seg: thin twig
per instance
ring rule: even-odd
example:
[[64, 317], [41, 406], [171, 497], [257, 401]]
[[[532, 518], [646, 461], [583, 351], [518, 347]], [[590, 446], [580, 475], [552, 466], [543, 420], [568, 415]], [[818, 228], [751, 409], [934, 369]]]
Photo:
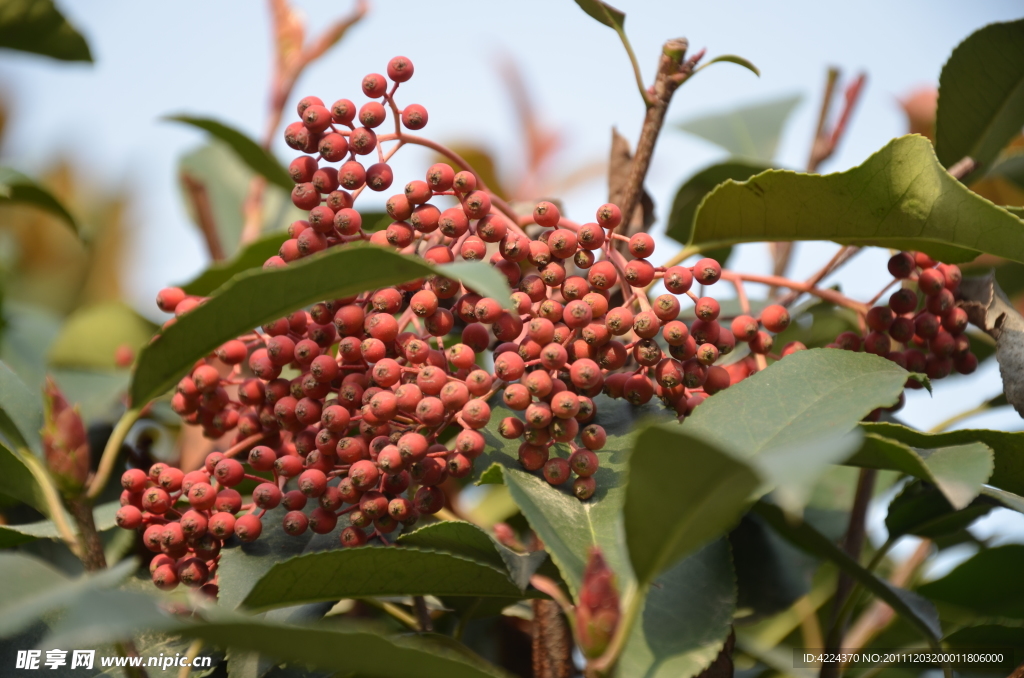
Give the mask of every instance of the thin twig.
[[[825, 278], [851, 259], [862, 248], [855, 246], [843, 246], [836, 253], [821, 269], [804, 282], [811, 286], [816, 286]], [[791, 291], [779, 299], [778, 303], [784, 306], [788, 306], [792, 303], [800, 296], [801, 292], [795, 291]]]
[[121, 416], [109, 438], [103, 453], [96, 473], [90, 482], [86, 496], [92, 501], [101, 494], [110, 476], [124, 440], [131, 428], [140, 417], [144, 403], [137, 407], [128, 410]]
[[[842, 545], [844, 552], [855, 561], [859, 560], [865, 537], [867, 508], [873, 495], [878, 470], [865, 468], [860, 470], [853, 506], [851, 510], [849, 522]], [[840, 648], [845, 629], [845, 605], [853, 587], [853, 580], [847, 573], [841, 572], [838, 579], [834, 598], [831, 625], [825, 648], [826, 653], [836, 651]], [[821, 666], [820, 678], [837, 678], [839, 674], [839, 664], [826, 662]]]
[[688, 60], [683, 61], [689, 44], [684, 37], [667, 41], [663, 48], [654, 85], [650, 91], [650, 103], [647, 110], [628, 178], [617, 203], [622, 213], [622, 223], [628, 225], [632, 223], [632, 216], [639, 203], [644, 181], [649, 168], [657, 138], [663, 125], [668, 106], [675, 91], [692, 73], [696, 64], [703, 52]]
[[180, 174], [180, 179], [185, 189], [194, 211], [196, 220], [207, 246], [208, 253], [213, 261], [221, 261], [225, 259], [224, 250], [218, 233], [210, 199], [205, 184], [183, 170]]
[[423, 596], [413, 596], [413, 600], [418, 626], [420, 631], [425, 633], [433, 631], [432, 619]]

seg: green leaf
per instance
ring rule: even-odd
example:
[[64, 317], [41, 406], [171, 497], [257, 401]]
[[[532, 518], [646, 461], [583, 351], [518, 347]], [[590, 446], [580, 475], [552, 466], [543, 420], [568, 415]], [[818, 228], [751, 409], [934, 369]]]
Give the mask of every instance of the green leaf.
[[988, 446], [980, 442], [930, 449], [917, 449], [893, 439], [888, 439], [876, 434], [868, 433], [860, 450], [848, 460], [847, 464], [870, 468], [896, 470], [935, 484], [955, 509], [965, 509], [979, 495], [982, 485], [991, 477], [993, 466], [993, 452]]
[[354, 675], [377, 678], [510, 678], [510, 674], [486, 662], [460, 645], [442, 636], [402, 636], [386, 635], [374, 626], [351, 624], [338, 627], [287, 625], [234, 616], [220, 620], [184, 626], [176, 630], [182, 635], [203, 640], [206, 644], [262, 653], [276, 659], [320, 668], [341, 671], [340, 675]]
[[832, 349], [814, 349], [795, 353], [706, 400], [684, 423], [683, 431], [715, 444], [743, 459], [752, 458], [766, 450], [779, 449], [845, 434], [874, 409], [896, 404], [909, 373], [890, 361], [873, 355]]
[[649, 427], [638, 435], [628, 466], [628, 482], [623, 510], [626, 540], [634, 572], [641, 585], [645, 585], [679, 560], [735, 526], [755, 491], [761, 484], [761, 479], [748, 465], [716, 447], [690, 435], [678, 424]]
[[[701, 137], [725, 149], [737, 158], [745, 158], [756, 161], [750, 165], [759, 167], [758, 172], [766, 168], [773, 160], [786, 123], [796, 107], [802, 100], [802, 95], [794, 95], [779, 99], [747, 105], [729, 111], [716, 113], [684, 121], [677, 126], [681, 129]], [[730, 178], [743, 181], [756, 171], [746, 176], [727, 176], [720, 179]], [[721, 166], [729, 165], [728, 161]]]
[[0, 5], [0, 47], [48, 56], [57, 60], [93, 62], [88, 45], [82, 35], [78, 33], [50, 0], [4, 0]]
[[1024, 513], [1024, 497], [998, 488], [983, 486], [981, 490], [981, 495], [994, 500], [1003, 506], [1019, 513]]
[[726, 62], [739, 65], [747, 69], [760, 78], [760, 71], [752, 62], [742, 57], [735, 55], [721, 55], [710, 60], [702, 66], [702, 68], [718, 62]]
[[228, 145], [247, 166], [270, 182], [290, 192], [295, 185], [287, 171], [276, 159], [273, 155], [243, 133], [234, 128], [212, 119], [182, 115], [166, 116], [167, 120], [184, 123], [203, 130]]
[[982, 550], [942, 578], [917, 587], [918, 592], [932, 600], [954, 605], [984, 615], [1024, 618], [1024, 580], [1020, 576], [1024, 563], [1024, 546], [1015, 543]]
[[393, 595], [476, 596], [519, 597], [521, 592], [509, 579], [505, 571], [494, 566], [452, 554], [411, 548], [374, 547], [368, 546], [301, 555], [274, 565], [245, 598], [243, 605], [251, 609], [260, 610], [313, 602], [363, 597]]
[[264, 526], [260, 539], [249, 543], [242, 543], [236, 540], [229, 540], [222, 549], [218, 567], [219, 603], [223, 608], [231, 609], [237, 608], [260, 580], [277, 564], [304, 553], [314, 536], [310, 531], [298, 536], [291, 536], [284, 532], [282, 521], [286, 511], [283, 506], [267, 512], [262, 521]]
[[[1017, 151], [1005, 154], [1005, 157], [1000, 158], [990, 171], [991, 175], [999, 176], [1013, 183], [1019, 188], [1024, 189], [1024, 151]], [[1005, 285], [1001, 285], [1006, 293], [1011, 294]]]
[[530, 579], [548, 556], [543, 550], [525, 554], [519, 554], [494, 540], [491, 536], [475, 525], [461, 521], [444, 521], [424, 526], [412, 532], [402, 534], [397, 540], [399, 544], [424, 550], [440, 551], [465, 557], [503, 570], [522, 592], [528, 587]]
[[115, 357], [119, 347], [126, 346], [136, 355], [146, 346], [158, 327], [142, 317], [125, 303], [118, 301], [101, 303], [78, 309], [67, 318], [49, 351], [49, 363], [57, 367], [111, 370], [118, 367]]
[[0, 361], [0, 433], [14, 447], [24, 447], [41, 454], [40, 432], [43, 426], [43, 410], [40, 396], [31, 392], [11, 369], [4, 362]]
[[[943, 641], [944, 645], [950, 649], [971, 649], [992, 648], [998, 650], [1013, 648], [1015, 657], [1020, 657], [1024, 647], [1024, 626], [1013, 620], [999, 620], [1003, 623], [993, 623], [985, 621], [970, 624], [948, 635]], [[1002, 673], [1012, 672], [1015, 663], [1012, 656], [1008, 656], [1006, 664]]]
[[940, 260], [952, 263], [970, 261], [982, 251], [1017, 261], [1024, 261], [1024, 230], [1019, 219], [979, 196], [949, 175], [939, 164], [928, 139], [913, 134], [892, 141], [857, 167], [831, 175], [815, 175], [769, 169], [745, 182], [728, 181], [706, 196], [698, 211], [691, 245], [703, 248], [748, 242], [771, 241], [830, 240], [840, 243], [923, 251]]
[[462, 282], [484, 295], [500, 299], [508, 298], [508, 288], [502, 276], [491, 266], [478, 262], [457, 263], [435, 268], [419, 258], [399, 254], [384, 248], [354, 243], [326, 251], [279, 269], [245, 271], [219, 289], [218, 294], [177, 320], [140, 353], [131, 390], [131, 401], [140, 406], [169, 389], [197, 360], [228, 340], [301, 307], [325, 299], [338, 298], [439, 273]]
[[[243, 206], [249, 194], [252, 180], [257, 176], [238, 156], [232, 148], [220, 140], [214, 139], [181, 157], [178, 165], [179, 183], [186, 208], [195, 224], [199, 222], [194, 203], [184, 180], [185, 175], [202, 186], [209, 200], [213, 226], [225, 257], [230, 258], [237, 254], [245, 221]], [[290, 198], [290, 189], [286, 190], [273, 183], [268, 183], [265, 189], [261, 215], [261, 232], [281, 232], [293, 221], [307, 218], [308, 214], [293, 205]]]
[[805, 522], [794, 524], [789, 522], [780, 508], [760, 501], [753, 509], [781, 535], [794, 544], [812, 554], [831, 561], [876, 596], [884, 601], [906, 620], [919, 630], [934, 644], [942, 635], [937, 612], [932, 604], [917, 594], [893, 586], [857, 563], [827, 538]]
[[45, 614], [74, 605], [79, 598], [89, 591], [113, 587], [130, 575], [138, 566], [136, 559], [128, 559], [108, 569], [74, 579], [69, 579], [54, 570], [45, 562], [17, 553], [0, 553], [0, 580], [8, 582], [19, 582], [17, 586], [5, 586], [0, 594], [0, 637], [12, 634], [24, 629]]
[[754, 623], [787, 609], [798, 599], [809, 592], [811, 579], [819, 564], [818, 560], [798, 549], [782, 538], [754, 513], [748, 512], [728, 537], [737, 581], [737, 608], [750, 613], [743, 617], [744, 623]]
[[725, 540], [717, 540], [677, 563], [654, 581], [652, 594], [647, 596], [643, 609], [627, 640], [618, 664], [618, 675], [651, 678], [674, 678], [697, 675], [715, 659], [731, 629], [732, 619], [736, 609], [736, 584], [728, 544]]
[[741, 161], [727, 161], [703, 169], [685, 182], [676, 193], [667, 225], [666, 235], [683, 244], [689, 243], [693, 232], [694, 220], [698, 208], [705, 196], [717, 186], [727, 180], [743, 181], [769, 168], [766, 164]]
[[765, 482], [767, 487], [773, 488], [773, 500], [792, 517], [799, 518], [812, 496], [818, 482], [834, 464], [842, 462], [860, 447], [862, 438], [861, 432], [855, 429], [842, 434], [835, 434], [820, 438], [809, 438], [799, 442], [766, 449], [747, 460]]
[[[77, 222], [60, 201], [47, 190], [29, 177], [9, 168], [0, 168], [0, 203], [23, 204], [30, 205], [56, 216], [63, 221], [77, 234], [79, 233]], [[0, 5], [0, 32], [2, 29], [4, 8]]]
[[938, 105], [936, 119], [936, 146], [939, 159], [947, 168], [968, 155], [983, 167], [990, 164], [1011, 138], [1019, 134], [1024, 123], [1024, 19], [1011, 22], [990, 24], [975, 32], [955, 48], [940, 75]]
[[612, 28], [621, 30], [624, 26], [625, 17], [625, 13], [600, 0], [575, 0], [576, 4], [585, 12], [590, 16], [602, 24]]
[[868, 423], [861, 425], [866, 432], [901, 442], [912, 447], [920, 449], [933, 449], [973, 443], [982, 443], [992, 449], [994, 468], [987, 483], [1016, 494], [1024, 494], [1024, 432], [1010, 432], [981, 429], [964, 429], [936, 434], [928, 434], [895, 424], [885, 423]]
[[937, 486], [916, 481], [907, 485], [890, 503], [885, 521], [889, 539], [893, 540], [907, 534], [933, 539], [957, 532], [965, 528], [977, 519], [991, 510], [993, 502], [976, 500], [962, 510], [955, 510]]
[[[32, 523], [13, 525], [0, 525], [0, 548], [8, 548], [40, 539], [59, 540], [60, 536], [55, 524], [50, 520], [45, 520]], [[103, 532], [116, 526], [115, 519], [116, 512], [120, 507], [120, 503], [115, 501], [98, 506], [94, 509], [94, 521], [99, 532]], [[70, 515], [67, 521], [71, 522]]]
[[59, 332], [64, 318], [40, 306], [18, 302], [8, 299], [3, 304], [3, 318], [4, 324], [0, 346], [0, 359], [18, 376], [31, 392], [40, 393], [47, 373], [46, 353]]
[[[516, 456], [520, 441], [503, 439], [496, 431], [502, 418], [515, 415], [504, 406], [492, 401], [492, 417], [487, 427], [483, 430], [487, 443], [480, 467], [488, 460], [494, 464], [480, 476], [494, 482], [502, 477], [511, 495], [532, 528], [542, 540], [549, 555], [558, 568], [571, 592], [578, 592], [591, 547], [597, 546], [619, 578], [620, 591], [633, 580], [629, 557], [622, 539], [626, 466], [638, 432], [638, 421], [643, 417], [664, 419], [669, 415], [661, 408], [652, 404], [636, 409], [623, 400], [599, 395], [594, 398], [599, 418], [608, 435], [604, 449], [596, 452], [601, 465], [595, 475], [597, 490], [590, 500], [582, 502], [572, 495], [568, 487], [552, 487], [540, 475], [523, 471]], [[568, 456], [568, 450], [556, 444], [551, 451], [552, 455]]]
[[261, 268], [267, 259], [277, 255], [282, 244], [289, 238], [285, 232], [274, 232], [264, 236], [243, 248], [231, 260], [216, 262], [190, 281], [179, 286], [189, 295], [208, 296], [236, 275], [249, 270]]
[[11, 449], [0, 443], [0, 493], [12, 497], [29, 505], [46, 515], [49, 511], [45, 496], [42, 490], [19, 451]]

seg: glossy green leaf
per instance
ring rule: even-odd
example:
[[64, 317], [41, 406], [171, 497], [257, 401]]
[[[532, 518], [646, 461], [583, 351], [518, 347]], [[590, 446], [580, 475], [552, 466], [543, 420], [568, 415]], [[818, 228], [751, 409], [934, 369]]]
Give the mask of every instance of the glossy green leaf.
[[14, 447], [24, 447], [41, 453], [40, 432], [43, 426], [43, 414], [41, 396], [30, 391], [21, 380], [4, 362], [0, 361], [0, 434]]
[[264, 236], [241, 249], [234, 257], [227, 261], [216, 262], [190, 281], [179, 286], [189, 295], [208, 296], [236, 275], [249, 270], [261, 268], [267, 259], [277, 255], [283, 242], [289, 238], [285, 232], [274, 232]]
[[979, 494], [982, 486], [991, 476], [993, 467], [993, 452], [987, 445], [977, 442], [931, 449], [916, 449], [899, 441], [868, 433], [860, 450], [849, 459], [848, 464], [869, 468], [896, 470], [935, 484], [954, 508], [959, 510], [968, 506]]
[[977, 519], [990, 511], [995, 503], [979, 499], [960, 510], [956, 510], [936, 486], [916, 481], [907, 485], [890, 503], [885, 521], [890, 540], [909, 534], [927, 538], [935, 538], [954, 533], [965, 528]]
[[[502, 405], [492, 402], [492, 419], [483, 431], [487, 442], [484, 454], [477, 462], [481, 469], [488, 460], [494, 464], [481, 475], [481, 483], [487, 476], [492, 483], [503, 480], [511, 495], [532, 528], [542, 540], [548, 553], [573, 593], [578, 592], [590, 549], [596, 545], [619, 578], [620, 589], [633, 581], [631, 565], [622, 537], [623, 524], [622, 509], [624, 503], [627, 462], [634, 446], [641, 419], [668, 418], [667, 413], [659, 406], [634, 407], [620, 399], [614, 400], [600, 394], [594, 399], [599, 419], [607, 434], [607, 443], [597, 454], [601, 465], [595, 475], [597, 490], [590, 500], [582, 502], [572, 495], [570, 487], [552, 487], [537, 473], [523, 471], [516, 456], [520, 440], [505, 440], [496, 431], [502, 418], [516, 415]], [[551, 454], [568, 457], [568, 450], [556, 444]]]
[[487, 264], [476, 262], [457, 263], [442, 267], [429, 266], [423, 259], [399, 254], [391, 250], [370, 245], [352, 244], [336, 247], [278, 269], [245, 271], [221, 287], [216, 296], [181, 317], [140, 353], [131, 390], [132, 402], [140, 405], [163, 393], [191, 368], [195, 361], [228, 340], [304, 306], [325, 299], [338, 298], [439, 273], [462, 282], [482, 294], [500, 299], [508, 298], [508, 287], [500, 273]]
[[787, 519], [780, 508], [764, 502], [755, 503], [754, 510], [772, 526], [778, 533], [797, 546], [812, 554], [832, 562], [876, 596], [891, 606], [897, 613], [921, 632], [934, 644], [942, 635], [937, 612], [931, 603], [913, 592], [898, 588], [878, 577], [852, 559], [827, 538], [805, 522], [794, 524]]
[[[1013, 183], [1019, 188], [1024, 189], [1024, 151], [1018, 150], [1013, 152], [1009, 153], [997, 160], [996, 164], [991, 169], [990, 174], [1001, 177]], [[1009, 293], [1005, 286], [1001, 285], [1005, 291]]]
[[528, 587], [530, 579], [547, 557], [543, 550], [525, 554], [519, 554], [494, 540], [491, 536], [475, 525], [461, 521], [441, 521], [401, 535], [397, 540], [399, 544], [423, 550], [440, 551], [465, 557], [504, 570], [521, 591]]
[[728, 181], [707, 196], [698, 211], [691, 245], [702, 248], [757, 241], [831, 240], [840, 243], [923, 251], [939, 260], [953, 263], [970, 261], [983, 251], [1017, 261], [1024, 261], [1024, 230], [1019, 219], [969, 190], [943, 170], [928, 139], [913, 134], [892, 141], [857, 167], [837, 174], [815, 175], [778, 170], [765, 171], [745, 182]]
[[981, 492], [981, 496], [994, 500], [1003, 506], [1019, 513], [1024, 513], [1024, 497], [998, 488], [983, 486]]
[[260, 538], [253, 542], [243, 543], [237, 540], [229, 540], [221, 551], [218, 569], [219, 605], [227, 609], [236, 609], [253, 588], [274, 566], [289, 559], [303, 554], [314, 536], [310, 530], [300, 536], [291, 536], [284, 532], [282, 523], [286, 510], [281, 506], [266, 513], [262, 520], [263, 528]]
[[760, 71], [753, 63], [746, 59], [737, 55], [721, 55], [710, 60], [703, 66], [709, 66], [714, 63], [725, 62], [740, 65], [753, 73], [760, 78]]
[[[773, 160], [786, 123], [802, 97], [796, 95], [766, 102], [761, 102], [684, 121], [678, 125], [680, 129], [703, 138], [729, 151], [732, 156], [756, 161], [753, 165], [766, 169]], [[739, 180], [747, 179], [752, 174], [745, 177], [723, 177]]]
[[1024, 545], [1008, 544], [982, 550], [940, 579], [918, 587], [918, 592], [932, 600], [957, 606], [984, 615], [1024, 618], [1024, 580], [1020, 576], [1024, 563]]
[[0, 444], [0, 494], [10, 496], [35, 508], [45, 515], [48, 514], [48, 507], [44, 493], [24, 460], [20, 451]]
[[200, 639], [210, 645], [257, 652], [277, 659], [320, 668], [340, 671], [342, 675], [356, 675], [369, 678], [510, 678], [510, 674], [499, 668], [489, 664], [450, 639], [442, 636], [403, 636], [387, 635], [375, 626], [350, 624], [333, 627], [289, 625], [233, 616], [204, 623], [182, 626], [178, 632], [187, 637]]
[[8, 582], [18, 582], [17, 586], [4, 586], [0, 598], [0, 637], [25, 629], [44, 614], [71, 606], [83, 595], [89, 591], [114, 587], [132, 573], [139, 566], [136, 560], [128, 559], [106, 570], [72, 579], [54, 570], [46, 562], [17, 553], [0, 553], [0, 580]]
[[[9, 168], [0, 168], [0, 203], [23, 204], [32, 206], [54, 215], [60, 219], [76, 233], [78, 233], [78, 224], [71, 214], [53, 194], [26, 175]], [[2, 29], [4, 8], [0, 6], [0, 32]]]
[[816, 440], [824, 440], [851, 431], [860, 420], [874, 409], [896, 404], [909, 373], [890, 361], [873, 355], [832, 349], [813, 349], [795, 353], [706, 400], [683, 424], [683, 430], [732, 452], [742, 458], [751, 458], [767, 450], [780, 449]]
[[256, 610], [347, 598], [395, 595], [481, 596], [516, 597], [521, 593], [503, 570], [491, 565], [448, 553], [408, 548], [393, 548], [368, 546], [301, 555], [274, 565], [245, 598], [242, 605]]
[[166, 116], [165, 119], [182, 123], [201, 129], [228, 145], [249, 168], [272, 183], [288, 191], [292, 190], [294, 184], [287, 171], [270, 152], [266, 150], [239, 130], [212, 119], [183, 115]]
[[[39, 539], [58, 540], [60, 536], [55, 524], [50, 520], [45, 520], [32, 523], [12, 525], [0, 525], [0, 548], [7, 548]], [[116, 511], [120, 508], [120, 502], [111, 502], [95, 507], [94, 512], [94, 520], [96, 528], [100, 533], [116, 527], [115, 518]], [[71, 523], [70, 515], [67, 520]]]
[[49, 363], [56, 367], [112, 370], [120, 366], [115, 361], [117, 350], [123, 346], [131, 349], [135, 355], [145, 347], [157, 329], [155, 325], [141, 316], [125, 303], [118, 301], [101, 303], [78, 309], [69, 316], [49, 350]]
[[859, 430], [844, 432], [817, 438], [808, 438], [800, 442], [765, 449], [748, 460], [767, 486], [772, 488], [774, 502], [784, 509], [792, 518], [799, 518], [810, 500], [819, 481], [833, 465], [844, 461], [861, 446], [862, 436]]
[[643, 609], [627, 640], [617, 665], [618, 676], [642, 676], [649, 678], [674, 678], [697, 675], [716, 658], [730, 632], [733, 615], [736, 609], [736, 584], [728, 544], [725, 540], [718, 540], [680, 561], [655, 580], [651, 594], [647, 596]]
[[707, 194], [724, 181], [731, 180], [743, 181], [767, 169], [767, 164], [742, 161], [727, 161], [706, 168], [694, 175], [683, 184], [676, 193], [666, 229], [666, 235], [683, 244], [689, 243], [693, 232], [694, 220], [698, 208]]
[[936, 117], [936, 146], [939, 159], [947, 168], [965, 157], [970, 157], [983, 167], [989, 165], [1003, 148], [1024, 126], [1024, 19], [1012, 22], [991, 24], [975, 32], [955, 48], [940, 74], [938, 107]]
[[819, 564], [818, 560], [795, 547], [782, 538], [754, 513], [748, 512], [728, 537], [737, 581], [737, 607], [749, 613], [743, 617], [745, 623], [754, 623], [787, 609], [799, 598], [810, 591], [811, 579]]
[[622, 29], [624, 27], [625, 13], [600, 0], [575, 0], [576, 4], [585, 12], [590, 16], [602, 24], [612, 28]]
[[0, 5], [0, 47], [48, 56], [57, 60], [93, 62], [87, 42], [67, 20], [51, 0], [4, 0]]
[[644, 586], [683, 557], [731, 529], [739, 520], [761, 480], [749, 465], [699, 438], [687, 434], [685, 428], [677, 425], [662, 425], [644, 429], [637, 438], [628, 466], [628, 481], [623, 509], [626, 542], [635, 575]]
[[928, 434], [895, 424], [884, 423], [862, 424], [865, 431], [921, 449], [934, 449], [978, 442], [987, 446], [992, 450], [994, 467], [987, 484], [1018, 494], [1024, 494], [1024, 432], [1010, 432], [981, 429], [964, 429], [936, 434]]

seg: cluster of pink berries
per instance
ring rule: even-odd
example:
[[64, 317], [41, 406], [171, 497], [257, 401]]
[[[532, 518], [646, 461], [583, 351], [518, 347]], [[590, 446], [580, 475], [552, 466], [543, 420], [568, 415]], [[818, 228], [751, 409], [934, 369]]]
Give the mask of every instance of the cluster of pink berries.
[[[257, 539], [266, 511], [284, 506], [283, 529], [290, 535], [332, 533], [345, 513], [349, 523], [338, 535], [343, 546], [362, 545], [445, 507], [444, 480], [469, 476], [486, 443], [481, 430], [490, 423], [492, 397], [499, 393], [506, 407], [521, 415], [503, 418], [495, 429], [506, 439], [522, 439], [518, 452], [520, 465], [558, 487], [571, 481], [572, 494], [585, 501], [596, 492], [597, 454], [607, 440], [593, 399], [599, 392], [640, 406], [656, 396], [683, 418], [708, 397], [751, 373], [746, 360], [721, 368], [718, 359], [745, 341], [753, 354], [772, 355], [773, 337], [790, 323], [788, 311], [778, 304], [724, 323], [719, 302], [690, 288], [718, 283], [723, 270], [712, 258], [691, 266], [656, 267], [649, 262], [655, 241], [643, 232], [628, 238], [615, 233], [623, 218], [615, 204], [601, 205], [593, 223], [577, 224], [562, 217], [554, 203], [540, 202], [531, 215], [517, 216], [492, 199], [475, 174], [438, 163], [385, 204], [393, 223], [369, 235], [352, 203], [364, 186], [385, 191], [393, 181], [373, 129], [385, 121], [387, 107], [374, 100], [357, 110], [344, 98], [327, 109], [319, 99], [307, 96], [297, 107], [302, 121], [286, 127], [286, 142], [305, 153], [290, 164], [294, 203], [310, 215], [290, 225], [288, 239], [264, 267], [277, 268], [345, 242], [365, 240], [442, 265], [458, 260], [490, 262], [509, 282], [509, 299], [488, 298], [443, 275], [316, 304], [222, 345], [179, 382], [170, 406], [212, 439], [236, 431], [233, 448], [209, 455], [203, 468], [187, 473], [166, 465], [126, 472], [118, 524], [127, 529], [143, 528], [145, 545], [156, 553], [152, 574], [157, 586], [205, 585], [215, 570], [218, 552], [226, 538]], [[384, 76], [372, 74], [363, 79], [363, 93], [386, 104], [399, 117], [394, 90], [413, 74], [410, 60], [398, 56], [389, 63], [390, 93]], [[158, 307], [179, 316], [204, 301], [171, 287], [158, 294]], [[923, 271], [917, 282], [931, 298], [944, 295], [928, 284], [938, 274], [945, 292], [954, 266]], [[879, 330], [883, 312], [875, 308], [867, 317], [873, 331], [866, 340], [878, 353], [880, 331], [894, 333], [898, 318]], [[422, 106], [407, 106], [399, 115], [407, 129], [420, 129], [428, 118]], [[951, 328], [928, 334], [925, 320], [910, 322], [938, 355], [937, 336], [959, 337]], [[693, 301], [696, 318], [688, 325], [680, 320], [681, 296]], [[354, 158], [377, 151], [381, 162], [365, 168]], [[659, 279], [667, 292], [650, 301], [645, 290]], [[247, 480], [257, 483], [247, 502], [235, 488]], [[942, 326], [959, 318], [947, 304], [942, 306]], [[805, 347], [796, 341], [782, 349], [783, 356]], [[626, 256], [611, 245], [627, 242]]]

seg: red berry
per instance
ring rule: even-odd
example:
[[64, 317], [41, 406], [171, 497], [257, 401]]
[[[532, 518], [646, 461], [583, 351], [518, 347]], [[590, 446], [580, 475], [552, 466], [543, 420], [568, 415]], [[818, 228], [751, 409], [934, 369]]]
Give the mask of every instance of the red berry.
[[413, 76], [414, 70], [413, 64], [407, 57], [401, 56], [396, 56], [389, 61], [387, 68], [387, 75], [392, 81], [400, 83], [408, 81]]
[[783, 331], [789, 326], [790, 320], [790, 316], [788, 310], [780, 305], [774, 304], [768, 306], [761, 311], [761, 321], [764, 325], [766, 329], [774, 333], [778, 333]]
[[419, 130], [426, 126], [428, 119], [428, 114], [426, 109], [422, 106], [418, 104], [410, 104], [403, 109], [401, 118], [403, 124], [407, 129], [414, 130]]
[[363, 93], [368, 97], [373, 98], [382, 98], [387, 91], [387, 82], [382, 74], [371, 73], [364, 77], [361, 84]]
[[240, 517], [235, 521], [234, 532], [239, 539], [244, 542], [250, 542], [254, 541], [260, 536], [262, 529], [262, 524], [259, 518], [251, 514], [247, 514]]

